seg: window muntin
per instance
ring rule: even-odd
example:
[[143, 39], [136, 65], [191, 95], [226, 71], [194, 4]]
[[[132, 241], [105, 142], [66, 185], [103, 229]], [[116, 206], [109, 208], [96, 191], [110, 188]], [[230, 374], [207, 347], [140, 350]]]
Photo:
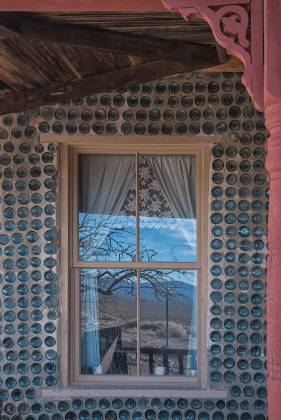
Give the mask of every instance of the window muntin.
[[[110, 369], [104, 369], [104, 363], [97, 363], [93, 368], [83, 365], [83, 359], [85, 352], [82, 335], [80, 344], [76, 348], [76, 372], [87, 379], [112, 375], [127, 376], [155, 376], [162, 375], [196, 379], [198, 374], [197, 345], [196, 333], [198, 329], [197, 304], [197, 288], [199, 284], [201, 264], [200, 257], [200, 210], [198, 220], [192, 219], [193, 225], [189, 226], [189, 233], [190, 245], [186, 241], [186, 235], [179, 239], [177, 245], [180, 249], [189, 249], [188, 258], [180, 257], [186, 253], [175, 251], [171, 256], [171, 248], [163, 253], [163, 244], [169, 244], [168, 235], [151, 239], [147, 241], [148, 236], [145, 230], [161, 226], [168, 220], [167, 226], [180, 238], [181, 232], [174, 219], [173, 214], [166, 212], [164, 216], [153, 208], [146, 211], [144, 197], [150, 191], [141, 191], [144, 177], [141, 170], [144, 160], [148, 161], [151, 155], [158, 159], [163, 155], [153, 154], [149, 155], [142, 154], [128, 155], [110, 155], [114, 157], [129, 157], [131, 161], [129, 174], [130, 178], [130, 184], [129, 193], [131, 201], [126, 198], [122, 206], [122, 214], [108, 215], [110, 223], [106, 231], [111, 233], [115, 228], [120, 234], [120, 226], [126, 230], [126, 238], [123, 242], [131, 249], [130, 257], [123, 258], [124, 252], [118, 255], [119, 250], [112, 252], [99, 253], [86, 252], [87, 258], [81, 257], [81, 244], [74, 240], [73, 263], [75, 274], [75, 281], [80, 283], [81, 287], [75, 289], [80, 295], [80, 312], [81, 324], [76, 322], [76, 331], [85, 331], [85, 325], [90, 325], [89, 315], [85, 324], [85, 304], [83, 304], [83, 288], [85, 291], [85, 275], [86, 271], [90, 272], [92, 278], [97, 277], [97, 272], [103, 270], [115, 272], [126, 269], [130, 273], [131, 291], [130, 301], [135, 300], [135, 308], [126, 318], [126, 323], [119, 322], [114, 327], [120, 329], [124, 338], [120, 349], [120, 337], [113, 356], [114, 360]], [[180, 276], [183, 280], [185, 274], [189, 279], [184, 287], [192, 294], [192, 301], [184, 325], [177, 326], [171, 317], [174, 312], [175, 302], [171, 301], [170, 290], [174, 290], [172, 277]], [[143, 300], [142, 294], [147, 287], [146, 275], [153, 272], [166, 286], [158, 296], [157, 303], [162, 306], [156, 323], [154, 315], [152, 321], [147, 320], [147, 308]], [[194, 204], [196, 214], [200, 205], [201, 184], [198, 179], [201, 169], [201, 153], [197, 151], [186, 156], [193, 157], [196, 169], [195, 176], [196, 194]], [[78, 193], [78, 199], [74, 208], [74, 239], [79, 231], [81, 216], [77, 217], [80, 207], [79, 201], [81, 193]], [[158, 255], [156, 259], [140, 257], [148, 251], [143, 252], [150, 242], [157, 249]], [[159, 336], [159, 346], [152, 342], [153, 346], [150, 350], [147, 345], [147, 339], [153, 328]], [[88, 155], [100, 158], [104, 155], [96, 155], [90, 151], [86, 153], [82, 151], [76, 155], [74, 164], [80, 176], [79, 164], [81, 155]], [[106, 351], [114, 341], [109, 335], [106, 345], [100, 345], [99, 362], [103, 360]], [[74, 179], [74, 191], [80, 190], [81, 180], [78, 175], [78, 181]], [[134, 320], [131, 314], [136, 311], [136, 335], [132, 333]], [[155, 186], [148, 177], [144, 182], [148, 187]], [[160, 193], [154, 189], [150, 202]], [[100, 317], [100, 329], [104, 329], [104, 318]], [[179, 157], [184, 157], [184, 155], [168, 153], [168, 156]], [[184, 342], [185, 349], [179, 348], [179, 341]], [[101, 339], [105, 342], [104, 331], [100, 331]], [[151, 329], [148, 322], [155, 323]], [[130, 347], [126, 342], [130, 336]], [[149, 226], [149, 218], [154, 221]], [[118, 219], [121, 215], [123, 225]], [[162, 345], [167, 339], [169, 344]], [[135, 180], [131, 174], [135, 171]], [[188, 322], [190, 331], [186, 331]], [[180, 255], [179, 261], [174, 257]], [[162, 204], [161, 209], [168, 207]], [[126, 218], [130, 219], [130, 223], [126, 222]], [[168, 222], [175, 224], [170, 227]], [[123, 293], [127, 287], [123, 286]], [[171, 347], [175, 341], [175, 348]], [[152, 254], [157, 256], [157, 251]]]

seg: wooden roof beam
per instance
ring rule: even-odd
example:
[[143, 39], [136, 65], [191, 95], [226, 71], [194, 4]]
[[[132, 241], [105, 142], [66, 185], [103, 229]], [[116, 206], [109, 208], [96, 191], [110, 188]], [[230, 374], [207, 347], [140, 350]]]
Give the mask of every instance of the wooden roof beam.
[[[162, 61], [160, 60], [126, 68], [84, 78], [65, 83], [55, 83], [47, 87], [36, 88], [4, 95], [0, 99], [0, 114], [16, 112], [56, 103], [68, 99], [74, 99], [90, 95], [111, 91], [119, 87], [137, 83], [142, 83], [160, 79], [165, 77], [194, 71], [202, 69], [203, 62], [192, 62], [187, 65], [182, 63]], [[204, 68], [209, 64], [205, 64]]]
[[151, 12], [165, 12], [166, 10], [163, 4], [162, 0], [44, 0], [40, 1], [36, 0], [0, 0], [0, 10], [5, 11], [19, 11], [50, 12], [115, 12]]
[[148, 38], [141, 36], [96, 28], [85, 25], [62, 24], [52, 23], [47, 21], [34, 19], [23, 16], [18, 17], [12, 14], [0, 14], [0, 37], [14, 38], [23, 37], [27, 39], [40, 41], [73, 47], [91, 48], [112, 53], [120, 53], [128, 55], [148, 57], [155, 60], [159, 59], [176, 61], [186, 63], [194, 62], [199, 63], [203, 59], [204, 63], [208, 62], [208, 66], [215, 66], [227, 61], [224, 56], [218, 53], [215, 45], [206, 45], [189, 42], [185, 42], [152, 38]]
[[[0, 10], [5, 11], [21, 11], [26, 12], [30, 11], [37, 12], [165, 12], [166, 10], [163, 0], [40, 0], [0, 0]], [[218, 5], [218, 0], [209, 0], [209, 5]], [[198, 0], [190, 0], [190, 5], [198, 6]], [[233, 4], [233, 0], [224, 0], [224, 4]], [[249, 2], [249, 0], [238, 0], [241, 5]], [[185, 6], [185, 2], [183, 0], [183, 6]]]

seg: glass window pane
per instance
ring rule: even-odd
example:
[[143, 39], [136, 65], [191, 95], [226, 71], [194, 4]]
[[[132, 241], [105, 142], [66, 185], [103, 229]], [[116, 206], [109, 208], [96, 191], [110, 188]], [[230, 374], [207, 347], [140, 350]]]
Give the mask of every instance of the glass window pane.
[[141, 320], [140, 324], [141, 332], [141, 344], [140, 353], [141, 359], [140, 374], [144, 376], [152, 375], [156, 376], [161, 375], [165, 375], [176, 376], [180, 375], [191, 376], [197, 376], [197, 279], [197, 271], [193, 270], [141, 270], [140, 293], [140, 298]]
[[150, 156], [141, 156], [139, 164], [140, 213], [140, 257], [142, 261], [196, 262], [196, 155], [152, 155]]
[[80, 154], [78, 161], [78, 204], [79, 220], [78, 227], [79, 249], [79, 257], [81, 261], [134, 261], [136, 254], [136, 229], [135, 206], [136, 199], [135, 182], [135, 156], [105, 155], [92, 155]]
[[80, 289], [81, 315], [80, 319], [81, 325], [81, 374], [87, 374], [136, 375], [137, 371], [136, 366], [137, 357], [136, 302], [136, 279], [135, 272], [131, 270], [113, 269], [115, 270], [90, 269], [82, 269], [80, 273]]

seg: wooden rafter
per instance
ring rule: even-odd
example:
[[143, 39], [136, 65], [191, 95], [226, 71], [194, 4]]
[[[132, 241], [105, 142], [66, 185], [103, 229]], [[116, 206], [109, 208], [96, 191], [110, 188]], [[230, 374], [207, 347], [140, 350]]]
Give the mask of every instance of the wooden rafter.
[[217, 53], [216, 45], [206, 45], [195, 43], [151, 38], [125, 33], [101, 29], [85, 25], [78, 25], [59, 23], [59, 24], [41, 20], [34, 19], [22, 16], [19, 19], [16, 15], [6, 14], [0, 14], [0, 37], [5, 38], [22, 38], [67, 46], [71, 47], [90, 48], [102, 51], [137, 56], [148, 57], [155, 60], [159, 59], [176, 61], [186, 63], [202, 59], [207, 62], [209, 67], [221, 64], [227, 60], [221, 58], [226, 56]]
[[122, 86], [126, 86], [135, 83], [143, 83], [178, 74], [186, 73], [201, 69], [202, 63], [194, 62], [187, 64], [159, 60], [130, 67], [80, 79], [64, 83], [54, 83], [47, 87], [41, 87], [17, 92], [3, 96], [0, 100], [0, 114], [12, 112], [18, 112], [27, 109], [35, 108], [44, 105], [56, 103], [63, 100], [81, 98], [79, 97], [110, 91]]
[[[180, 41], [172, 39], [147, 38], [142, 35], [101, 28], [86, 24], [52, 21], [47, 19], [20, 14], [0, 13], [0, 36], [3, 40], [3, 45], [7, 44], [32, 45], [36, 47], [56, 48], [69, 47], [66, 51], [83, 51], [84, 54], [105, 52], [104, 56], [112, 56], [119, 59], [118, 68], [109, 71], [102, 67], [96, 71], [94, 66], [90, 71], [73, 75], [69, 75], [58, 82], [51, 82], [47, 85], [29, 88], [22, 86], [23, 90], [19, 90], [0, 96], [0, 114], [11, 112], [16, 112], [62, 101], [113, 90], [119, 87], [135, 83], [141, 83], [155, 80], [165, 77], [199, 70], [204, 71], [242, 71], [240, 62], [231, 62], [224, 49], [210, 42], [205, 44], [193, 42], [189, 40]], [[122, 62], [121, 57], [127, 58]]]

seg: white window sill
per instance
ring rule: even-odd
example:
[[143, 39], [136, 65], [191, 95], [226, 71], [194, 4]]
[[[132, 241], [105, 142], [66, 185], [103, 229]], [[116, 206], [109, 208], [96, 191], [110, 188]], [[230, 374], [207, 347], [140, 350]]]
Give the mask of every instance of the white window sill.
[[143, 389], [113, 388], [88, 388], [71, 386], [66, 388], [62, 388], [42, 389], [42, 398], [62, 398], [95, 397], [99, 398], [106, 397], [149, 397], [194, 398], [223, 399], [227, 397], [227, 391], [224, 389], [215, 389], [217, 390], [209, 389], [171, 389], [167, 388], [163, 389]]

